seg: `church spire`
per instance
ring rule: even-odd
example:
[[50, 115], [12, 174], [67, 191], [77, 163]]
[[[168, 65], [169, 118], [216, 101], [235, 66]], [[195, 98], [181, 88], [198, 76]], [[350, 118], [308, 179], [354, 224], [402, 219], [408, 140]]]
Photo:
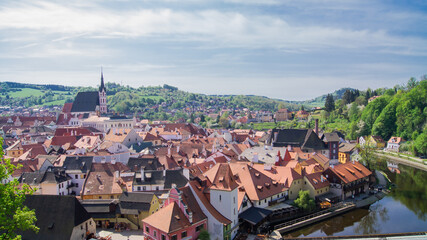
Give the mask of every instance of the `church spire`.
[[99, 88], [99, 92], [102, 92], [103, 89], [106, 93], [106, 89], [104, 84], [103, 71], [102, 66], [101, 68], [101, 84]]

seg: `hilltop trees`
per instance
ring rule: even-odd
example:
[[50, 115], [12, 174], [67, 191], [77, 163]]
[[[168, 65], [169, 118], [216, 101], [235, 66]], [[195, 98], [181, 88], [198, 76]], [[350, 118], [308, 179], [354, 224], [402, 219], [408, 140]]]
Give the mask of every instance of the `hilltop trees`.
[[328, 94], [326, 97], [325, 104], [325, 110], [328, 112], [332, 112], [335, 108], [335, 104], [332, 94]]

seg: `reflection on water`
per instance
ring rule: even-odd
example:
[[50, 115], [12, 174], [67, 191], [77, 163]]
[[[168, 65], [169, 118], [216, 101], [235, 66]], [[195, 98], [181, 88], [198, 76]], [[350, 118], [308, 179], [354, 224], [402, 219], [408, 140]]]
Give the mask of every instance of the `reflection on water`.
[[311, 237], [353, 235], [387, 233], [410, 232], [427, 231], [427, 172], [415, 169], [407, 166], [399, 165], [400, 175], [396, 171], [392, 172], [388, 169], [387, 161], [381, 160], [374, 165], [377, 170], [384, 171], [395, 186], [390, 194], [378, 202], [370, 206], [369, 209], [358, 209], [345, 214], [301, 229], [288, 234], [289, 237], [302, 237], [307, 236]]

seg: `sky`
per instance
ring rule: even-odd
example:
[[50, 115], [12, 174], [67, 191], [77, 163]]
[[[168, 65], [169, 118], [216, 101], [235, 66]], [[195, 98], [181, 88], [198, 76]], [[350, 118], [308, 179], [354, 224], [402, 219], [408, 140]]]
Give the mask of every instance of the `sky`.
[[363, 90], [369, 88], [392, 87], [398, 84], [405, 84], [410, 77], [419, 78], [427, 72], [427, 1], [367, 0], [152, 0], [76, 0], [72, 1], [2, 0], [0, 4], [0, 81], [77, 86], [99, 86], [102, 65], [105, 81], [136, 87], [145, 86], [173, 85], [184, 91], [207, 94], [233, 94], [258, 95], [287, 100], [308, 100], [344, 87], [351, 87]]

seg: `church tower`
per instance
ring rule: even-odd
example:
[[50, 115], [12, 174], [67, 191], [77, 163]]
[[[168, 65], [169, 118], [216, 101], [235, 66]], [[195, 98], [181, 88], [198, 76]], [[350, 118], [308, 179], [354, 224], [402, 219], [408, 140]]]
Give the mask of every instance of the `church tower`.
[[103, 72], [101, 68], [101, 84], [99, 88], [99, 110], [101, 114], [107, 113], [107, 102], [106, 89], [104, 83]]

